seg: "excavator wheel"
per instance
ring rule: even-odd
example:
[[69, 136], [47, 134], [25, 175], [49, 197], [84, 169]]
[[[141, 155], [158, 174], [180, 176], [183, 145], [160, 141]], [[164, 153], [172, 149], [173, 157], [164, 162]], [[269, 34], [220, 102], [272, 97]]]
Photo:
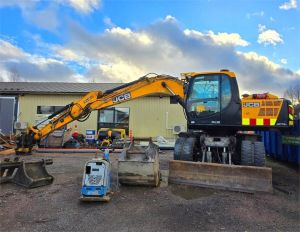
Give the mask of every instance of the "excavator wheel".
[[181, 156], [180, 160], [187, 161], [193, 161], [194, 159], [195, 150], [196, 142], [196, 138], [194, 137], [189, 137], [187, 138], [186, 138], [183, 144], [182, 149]]
[[174, 150], [174, 160], [180, 160], [182, 150], [183, 146], [184, 142], [185, 144], [186, 138], [187, 137], [181, 137], [177, 138], [177, 139], [175, 143]]
[[262, 142], [254, 142], [254, 164], [255, 166], [264, 167], [265, 165], [265, 150], [264, 143]]
[[249, 140], [243, 140], [241, 144], [241, 165], [252, 166], [254, 163], [254, 150], [252, 142]]

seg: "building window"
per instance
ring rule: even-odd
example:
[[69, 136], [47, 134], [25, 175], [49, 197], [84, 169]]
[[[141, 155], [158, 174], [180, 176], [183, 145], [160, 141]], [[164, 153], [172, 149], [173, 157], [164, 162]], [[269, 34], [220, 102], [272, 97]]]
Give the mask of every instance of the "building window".
[[37, 106], [37, 114], [51, 114], [55, 112], [56, 112], [64, 107], [65, 106]]
[[111, 107], [113, 108], [108, 108], [103, 110], [99, 110], [98, 117], [98, 129], [103, 128], [118, 128], [125, 129], [127, 134], [128, 134], [129, 128], [129, 108], [123, 107]]

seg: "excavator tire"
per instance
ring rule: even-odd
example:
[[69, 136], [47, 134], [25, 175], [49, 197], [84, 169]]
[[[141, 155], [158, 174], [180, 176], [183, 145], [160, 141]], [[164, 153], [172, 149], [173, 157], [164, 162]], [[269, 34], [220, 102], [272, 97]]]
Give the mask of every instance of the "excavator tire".
[[181, 155], [182, 151], [183, 145], [186, 139], [185, 137], [181, 137], [177, 138], [177, 139], [175, 143], [174, 150], [174, 160], [180, 160]]
[[186, 138], [183, 144], [181, 155], [181, 159], [179, 160], [188, 161], [193, 161], [195, 145], [196, 143], [196, 138], [194, 137], [190, 137]]
[[251, 141], [247, 140], [243, 140], [241, 144], [241, 165], [252, 166], [253, 166], [254, 162], [254, 152], [253, 143]]
[[262, 142], [255, 142], [254, 145], [254, 164], [255, 166], [264, 167], [265, 165], [265, 150], [264, 143]]

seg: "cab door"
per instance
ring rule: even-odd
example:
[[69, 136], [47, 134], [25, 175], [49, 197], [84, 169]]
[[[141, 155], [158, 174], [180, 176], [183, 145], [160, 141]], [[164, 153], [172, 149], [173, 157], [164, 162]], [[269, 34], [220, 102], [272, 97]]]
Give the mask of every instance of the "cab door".
[[220, 124], [220, 90], [221, 92], [220, 83], [220, 75], [217, 74], [213, 75], [205, 75], [197, 76], [190, 80], [190, 86], [187, 100], [186, 105], [190, 120], [190, 124]]
[[236, 79], [225, 74], [216, 73], [218, 74], [206, 74], [193, 77], [190, 81], [186, 103], [186, 108], [189, 120], [189, 127], [192, 129], [201, 129], [205, 126], [219, 125], [226, 126], [236, 126], [240, 125], [241, 112], [241, 108], [239, 96], [239, 92]]

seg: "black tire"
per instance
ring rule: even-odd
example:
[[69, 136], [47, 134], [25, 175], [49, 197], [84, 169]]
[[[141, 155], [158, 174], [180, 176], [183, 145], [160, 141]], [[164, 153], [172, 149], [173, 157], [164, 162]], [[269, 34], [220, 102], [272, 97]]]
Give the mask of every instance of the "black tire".
[[179, 160], [188, 161], [192, 161], [194, 160], [194, 156], [196, 147], [196, 138], [194, 137], [187, 137], [185, 141], [182, 148], [181, 159]]
[[266, 156], [264, 144], [263, 142], [255, 142], [254, 145], [254, 164], [255, 166], [264, 167], [265, 165], [265, 156]]
[[181, 137], [177, 138], [177, 139], [175, 143], [174, 150], [174, 160], [180, 160], [181, 155], [182, 151], [182, 148], [184, 143], [186, 139], [185, 137]]
[[248, 140], [243, 140], [241, 144], [241, 165], [252, 166], [254, 163], [254, 147], [252, 142]]

